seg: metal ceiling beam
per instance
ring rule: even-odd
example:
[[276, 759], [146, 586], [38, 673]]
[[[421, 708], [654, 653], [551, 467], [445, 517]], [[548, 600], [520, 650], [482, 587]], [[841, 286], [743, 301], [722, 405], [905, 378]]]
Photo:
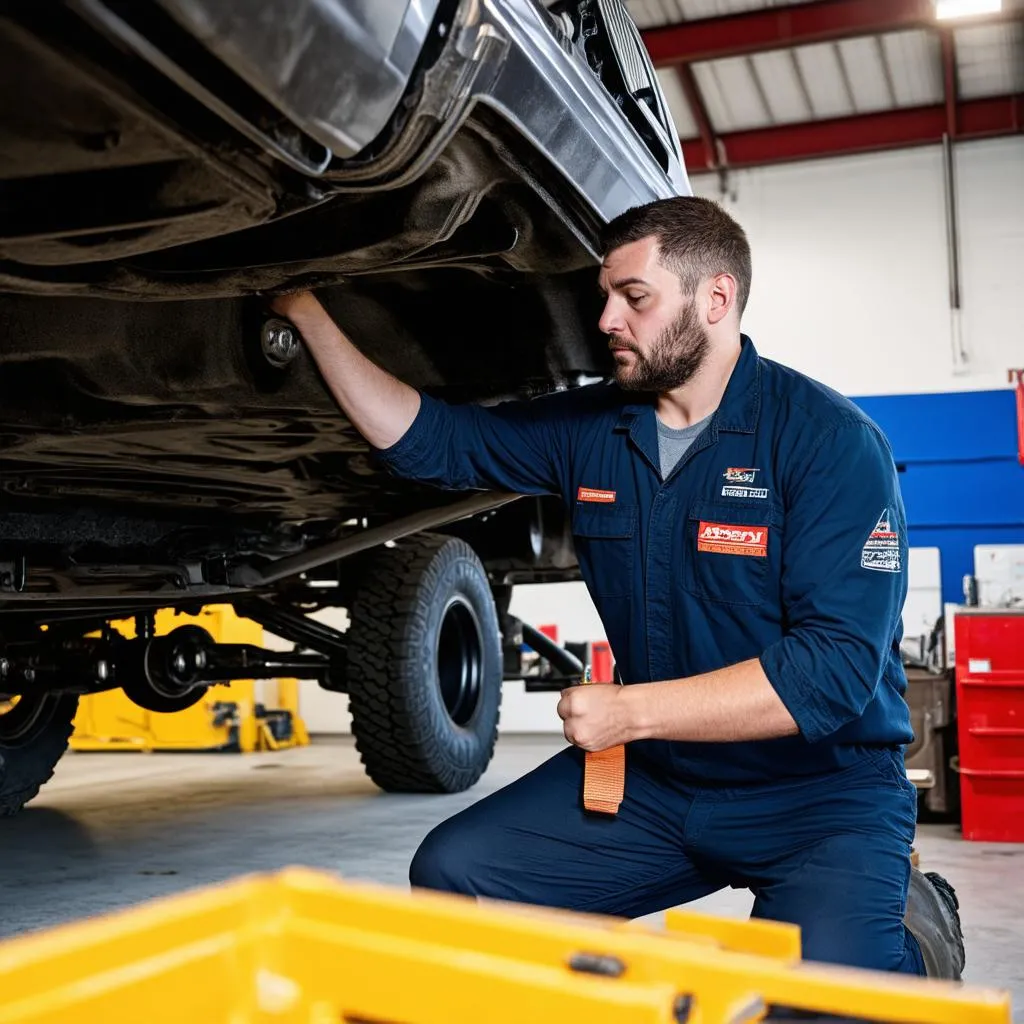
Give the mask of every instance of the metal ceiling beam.
[[[645, 30], [642, 35], [655, 66], [662, 67], [756, 53], [776, 49], [921, 27], [936, 28], [934, 0], [818, 0], [818, 2], [762, 9], [739, 14], [689, 21]], [[1024, 17], [1024, 8], [1014, 7], [997, 14], [962, 20], [958, 24]]]
[[[947, 106], [943, 105], [893, 110], [871, 114], [795, 124], [720, 135], [718, 141], [724, 160], [710, 166], [706, 160], [703, 144], [698, 140], [685, 140], [682, 144], [687, 170], [692, 174], [720, 169], [722, 165], [731, 169], [940, 143], [948, 130]], [[960, 141], [1006, 135], [1024, 132], [1024, 93], [955, 103], [956, 139]]]

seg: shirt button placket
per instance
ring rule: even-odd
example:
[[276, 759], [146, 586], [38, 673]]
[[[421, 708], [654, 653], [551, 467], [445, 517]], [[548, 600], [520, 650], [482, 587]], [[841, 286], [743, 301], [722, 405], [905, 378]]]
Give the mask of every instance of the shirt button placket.
[[671, 535], [672, 513], [675, 504], [663, 489], [655, 496], [650, 516], [648, 536], [646, 585], [648, 669], [652, 681], [667, 678], [671, 675], [672, 657], [672, 597], [671, 574], [673, 539]]

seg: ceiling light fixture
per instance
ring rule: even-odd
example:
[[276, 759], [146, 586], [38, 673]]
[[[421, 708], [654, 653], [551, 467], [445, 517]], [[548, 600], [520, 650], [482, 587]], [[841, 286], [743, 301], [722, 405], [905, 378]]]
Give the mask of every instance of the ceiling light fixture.
[[942, 20], [965, 18], [986, 14], [999, 13], [1002, 9], [1002, 0], [936, 0], [936, 18]]

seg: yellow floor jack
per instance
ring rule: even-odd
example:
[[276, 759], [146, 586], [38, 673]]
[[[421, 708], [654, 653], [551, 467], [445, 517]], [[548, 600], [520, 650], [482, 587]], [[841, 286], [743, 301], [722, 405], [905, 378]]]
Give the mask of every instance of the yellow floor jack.
[[682, 911], [669, 912], [664, 932], [638, 923], [500, 904], [479, 904], [467, 898], [347, 884], [306, 869], [289, 869], [276, 875], [247, 877], [215, 888], [184, 894], [110, 916], [0, 943], [0, 1024], [181, 1024], [343, 1024], [471, 1024], [756, 1024], [780, 1007], [856, 1020], [902, 1024], [1011, 1024], [1008, 994], [935, 981], [800, 963], [799, 929], [769, 922], [725, 920]]
[[[227, 685], [211, 685], [193, 706], [170, 714], [148, 711], [133, 703], [120, 689], [84, 696], [80, 701], [70, 745], [75, 751], [205, 751], [250, 752], [306, 745], [310, 741], [298, 708], [298, 681], [294, 679], [239, 680]], [[262, 645], [265, 637], [261, 625], [238, 616], [230, 605], [207, 606], [196, 616], [181, 615], [168, 608], [156, 613], [154, 634], [160, 637], [183, 625], [197, 625], [208, 631], [217, 642]], [[136, 635], [133, 621], [114, 622], [112, 626], [128, 640]]]

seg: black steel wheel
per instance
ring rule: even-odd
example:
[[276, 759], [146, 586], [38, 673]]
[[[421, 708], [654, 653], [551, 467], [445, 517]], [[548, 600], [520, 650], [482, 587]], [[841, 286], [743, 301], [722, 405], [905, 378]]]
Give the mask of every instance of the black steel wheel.
[[448, 715], [456, 725], [464, 727], [470, 722], [480, 702], [484, 670], [484, 656], [482, 644], [482, 628], [470, 602], [460, 594], [450, 599], [443, 613], [437, 646], [437, 667], [440, 690]]
[[497, 614], [485, 570], [472, 549], [460, 539], [422, 534], [396, 547], [380, 549], [368, 562], [351, 606], [348, 640], [347, 686], [357, 746], [369, 776], [384, 790], [399, 792], [459, 792], [471, 787], [481, 777], [491, 759], [497, 734], [502, 678], [502, 656]]

